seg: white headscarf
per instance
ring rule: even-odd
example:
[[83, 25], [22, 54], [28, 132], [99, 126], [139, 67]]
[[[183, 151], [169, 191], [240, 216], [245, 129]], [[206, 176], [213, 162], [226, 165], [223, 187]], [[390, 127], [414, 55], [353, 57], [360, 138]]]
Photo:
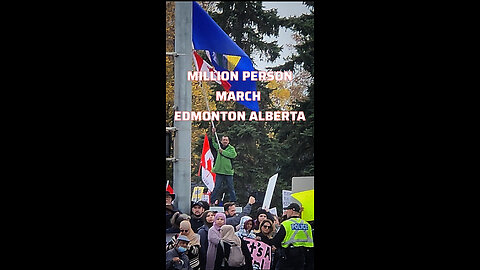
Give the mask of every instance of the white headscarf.
[[[253, 231], [253, 219], [249, 216], [243, 216], [240, 221], [240, 223], [237, 227], [237, 231], [235, 234], [239, 237], [241, 238], [246, 237], [254, 239], [256, 236], [254, 232]], [[248, 232], [245, 228], [245, 223], [251, 220], [252, 222], [252, 227]]]

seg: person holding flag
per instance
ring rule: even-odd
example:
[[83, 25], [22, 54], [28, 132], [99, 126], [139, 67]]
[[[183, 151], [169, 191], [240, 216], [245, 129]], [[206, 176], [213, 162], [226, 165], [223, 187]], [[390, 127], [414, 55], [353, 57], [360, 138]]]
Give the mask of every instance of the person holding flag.
[[[228, 136], [222, 136], [220, 148], [218, 143], [212, 140], [212, 144], [214, 148], [217, 152], [217, 156], [212, 171], [216, 174], [216, 178], [215, 185], [213, 191], [211, 195], [211, 202], [215, 202], [217, 200], [220, 193], [223, 188], [223, 185], [226, 185], [229, 196], [229, 201], [236, 202], [236, 195], [233, 183], [233, 179], [234, 171], [232, 161], [237, 155], [235, 148], [231, 145]], [[215, 127], [212, 127], [212, 132], [216, 133]]]

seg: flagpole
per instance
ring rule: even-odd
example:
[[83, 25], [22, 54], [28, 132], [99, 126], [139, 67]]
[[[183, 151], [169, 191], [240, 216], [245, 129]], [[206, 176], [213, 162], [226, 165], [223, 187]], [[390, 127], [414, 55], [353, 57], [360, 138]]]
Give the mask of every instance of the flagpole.
[[[207, 109], [209, 112], [210, 115], [210, 110], [208, 100], [205, 89], [204, 88], [204, 81], [201, 81], [200, 86], [201, 84], [202, 91], [204, 95], [206, 103]], [[217, 142], [220, 148], [220, 145], [217, 133], [215, 130], [215, 136], [217, 140]], [[215, 126], [213, 121], [211, 118], [211, 123], [213, 128], [215, 128]]]
[[[192, 62], [191, 58], [188, 54], [191, 48], [192, 38], [192, 31], [193, 7], [192, 2], [175, 1], [175, 52], [178, 54], [175, 57], [175, 82], [174, 97], [175, 111], [192, 111], [192, 91], [191, 82], [187, 80], [186, 74], [191, 68]], [[173, 188], [176, 193], [176, 199], [174, 202], [175, 206], [183, 213], [189, 213], [191, 209], [191, 144], [192, 120], [188, 121], [174, 121], [174, 126], [178, 129], [175, 135], [174, 146], [175, 156], [177, 159], [173, 164]]]

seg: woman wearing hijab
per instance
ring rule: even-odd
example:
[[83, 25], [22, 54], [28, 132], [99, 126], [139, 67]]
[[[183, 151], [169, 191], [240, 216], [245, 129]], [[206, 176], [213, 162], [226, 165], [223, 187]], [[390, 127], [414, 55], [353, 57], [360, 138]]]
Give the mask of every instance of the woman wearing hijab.
[[[246, 242], [238, 237], [235, 233], [234, 227], [231, 225], [223, 225], [220, 230], [222, 237], [220, 241], [223, 243], [217, 246], [217, 250], [214, 270], [252, 270], [252, 258]], [[242, 266], [236, 267], [229, 266], [227, 262], [229, 257], [232, 246], [240, 246], [246, 263]]]
[[189, 220], [182, 220], [179, 225], [180, 233], [173, 236], [171, 241], [167, 245], [166, 249], [168, 250], [174, 248], [177, 242], [177, 238], [181, 235], [186, 236], [190, 241], [188, 244], [186, 254], [188, 256], [189, 260], [190, 267], [194, 270], [198, 270], [200, 268], [199, 255], [200, 243], [200, 239], [199, 235], [194, 233], [193, 229], [191, 227]]
[[208, 234], [208, 246], [206, 260], [206, 270], [214, 270], [216, 254], [217, 250], [217, 246], [219, 242], [222, 237], [220, 232], [220, 228], [225, 225], [226, 219], [226, 217], [224, 213], [216, 213], [215, 215], [213, 224], [211, 228], [209, 229]]
[[245, 237], [255, 239], [256, 236], [254, 232], [253, 231], [253, 219], [249, 216], [243, 216], [240, 221], [240, 223], [237, 227], [237, 232], [234, 233], [240, 238], [243, 239], [243, 237]]
[[200, 270], [205, 270], [206, 264], [206, 260], [208, 245], [208, 233], [209, 229], [213, 226], [214, 219], [215, 217], [216, 211], [215, 211], [208, 210], [203, 213], [201, 218], [203, 221], [204, 225], [202, 226], [198, 229], [198, 233], [200, 236], [200, 249], [199, 254], [200, 266]]

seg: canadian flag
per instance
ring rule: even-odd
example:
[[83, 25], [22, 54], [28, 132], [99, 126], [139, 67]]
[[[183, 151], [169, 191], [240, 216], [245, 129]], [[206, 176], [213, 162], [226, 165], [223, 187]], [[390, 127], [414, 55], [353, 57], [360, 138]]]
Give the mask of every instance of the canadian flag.
[[[199, 54], [195, 51], [193, 51], [193, 55], [194, 61], [197, 71], [205, 72], [209, 72], [211, 71], [215, 72], [215, 69], [205, 61], [203, 60]], [[217, 83], [222, 85], [224, 89], [228, 92], [231, 86], [231, 84], [227, 81], [216, 80]]]
[[211, 171], [213, 167], [214, 159], [212, 152], [211, 152], [208, 139], [207, 134], [205, 134], [200, 166], [198, 174], [199, 177], [201, 172], [201, 174], [202, 180], [209, 190], [211, 192], [213, 191], [215, 184], [215, 182], [216, 174]]

